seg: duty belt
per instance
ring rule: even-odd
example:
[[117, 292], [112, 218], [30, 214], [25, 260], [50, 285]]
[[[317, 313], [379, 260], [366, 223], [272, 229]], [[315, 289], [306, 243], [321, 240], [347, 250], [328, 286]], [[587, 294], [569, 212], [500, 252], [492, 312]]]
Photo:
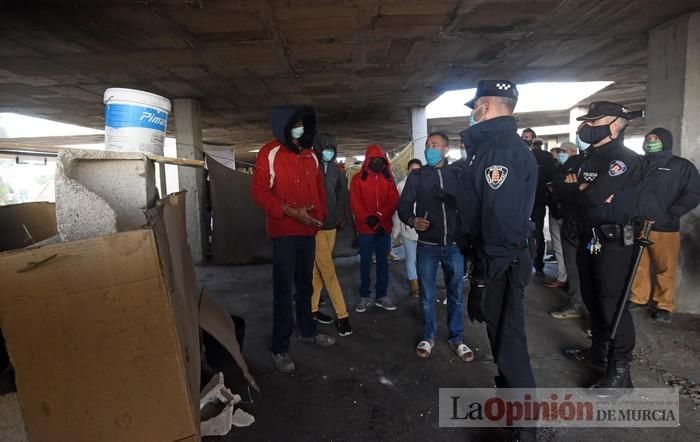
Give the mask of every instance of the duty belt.
[[603, 224], [593, 228], [594, 232], [594, 236], [598, 236], [603, 241], [607, 243], [616, 243], [625, 246], [630, 246], [633, 244], [635, 235], [635, 227], [631, 224], [620, 225], [618, 224]]

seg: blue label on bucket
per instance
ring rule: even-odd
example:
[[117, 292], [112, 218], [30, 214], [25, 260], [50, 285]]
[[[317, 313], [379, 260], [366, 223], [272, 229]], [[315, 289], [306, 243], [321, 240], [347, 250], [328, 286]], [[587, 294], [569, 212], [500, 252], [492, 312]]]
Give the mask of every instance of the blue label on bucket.
[[126, 104], [115, 104], [106, 105], [105, 116], [106, 126], [111, 128], [118, 129], [128, 127], [138, 127], [164, 131], [166, 130], [167, 120], [167, 113], [153, 108]]

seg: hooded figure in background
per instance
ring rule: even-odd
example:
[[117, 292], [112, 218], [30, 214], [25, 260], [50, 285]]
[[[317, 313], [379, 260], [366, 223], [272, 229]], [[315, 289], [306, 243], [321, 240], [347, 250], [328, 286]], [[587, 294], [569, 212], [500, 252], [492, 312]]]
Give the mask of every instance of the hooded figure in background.
[[392, 218], [398, 204], [399, 196], [393, 175], [390, 169], [388, 159], [379, 145], [372, 145], [367, 148], [361, 171], [353, 177], [350, 188], [351, 202], [351, 207], [355, 220], [356, 229], [358, 233], [361, 259], [361, 271], [360, 300], [354, 310], [360, 313], [365, 312], [370, 305], [370, 294], [372, 255], [376, 256], [376, 306], [391, 311], [396, 310], [396, 305], [387, 295], [389, 274], [388, 269], [388, 255], [391, 249]]
[[335, 311], [337, 320], [336, 324], [340, 336], [349, 336], [352, 332], [342, 291], [337, 277], [332, 255], [336, 240], [336, 234], [346, 226], [346, 208], [348, 201], [347, 178], [340, 169], [336, 161], [337, 151], [336, 139], [333, 135], [322, 133], [317, 136], [314, 146], [314, 150], [319, 160], [319, 167], [324, 179], [327, 213], [321, 229], [316, 235], [316, 247], [313, 280], [313, 294], [311, 304], [311, 311], [315, 320], [321, 323], [329, 324], [334, 322], [333, 318], [319, 311], [319, 304], [322, 287], [326, 287]]
[[[634, 309], [647, 304], [652, 297], [655, 305], [652, 314], [654, 319], [660, 322], [670, 322], [670, 314], [675, 308], [673, 301], [676, 285], [676, 273], [680, 248], [680, 218], [695, 208], [700, 202], [700, 179], [697, 168], [686, 159], [673, 155], [673, 138], [671, 133], [663, 128], [655, 128], [647, 134], [643, 147], [645, 151], [640, 206], [640, 216], [656, 221], [649, 239], [654, 243], [644, 250], [638, 271], [633, 284], [630, 307]], [[652, 287], [652, 275], [650, 271], [650, 264], [655, 268], [655, 280]]]
[[292, 297], [296, 292], [296, 315], [301, 341], [325, 347], [334, 344], [334, 338], [317, 333], [316, 324], [311, 315], [312, 284], [315, 250], [315, 236], [322, 226], [326, 215], [326, 196], [324, 188], [324, 177], [319, 166], [319, 160], [311, 149], [317, 132], [315, 111], [310, 106], [281, 106], [273, 109], [270, 116], [270, 123], [274, 139], [263, 146], [257, 156], [251, 191], [254, 202], [265, 212], [268, 236], [273, 242], [273, 340], [271, 348], [272, 358], [277, 369], [282, 372], [291, 372], [296, 368], [288, 352], [294, 321]]

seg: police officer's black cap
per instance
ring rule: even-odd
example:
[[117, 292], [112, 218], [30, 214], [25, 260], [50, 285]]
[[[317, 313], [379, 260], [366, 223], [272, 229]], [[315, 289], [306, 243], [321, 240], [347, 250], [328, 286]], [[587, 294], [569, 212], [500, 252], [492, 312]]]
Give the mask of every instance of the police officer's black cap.
[[597, 101], [590, 104], [587, 113], [577, 118], [578, 121], [593, 121], [608, 116], [621, 117], [630, 120], [637, 118], [644, 118], [644, 111], [632, 111], [627, 107], [620, 104], [607, 101]]
[[517, 102], [518, 98], [518, 93], [516, 85], [510, 81], [506, 80], [480, 80], [477, 86], [475, 97], [464, 104], [473, 110], [474, 104], [479, 98], [486, 96], [490, 96], [510, 98]]

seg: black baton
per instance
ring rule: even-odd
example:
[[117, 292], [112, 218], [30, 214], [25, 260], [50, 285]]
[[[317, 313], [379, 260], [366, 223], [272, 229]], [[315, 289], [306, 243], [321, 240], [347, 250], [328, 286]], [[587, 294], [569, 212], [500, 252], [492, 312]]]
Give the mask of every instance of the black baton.
[[631, 270], [623, 295], [619, 300], [614, 322], [610, 334], [610, 342], [614, 341], [619, 324], [631, 291], [632, 286], [637, 273], [644, 249], [645, 248], [653, 244], [649, 239], [650, 233], [654, 224], [654, 221], [648, 219], [644, 221], [641, 236], [635, 240], [636, 250], [634, 264]]

